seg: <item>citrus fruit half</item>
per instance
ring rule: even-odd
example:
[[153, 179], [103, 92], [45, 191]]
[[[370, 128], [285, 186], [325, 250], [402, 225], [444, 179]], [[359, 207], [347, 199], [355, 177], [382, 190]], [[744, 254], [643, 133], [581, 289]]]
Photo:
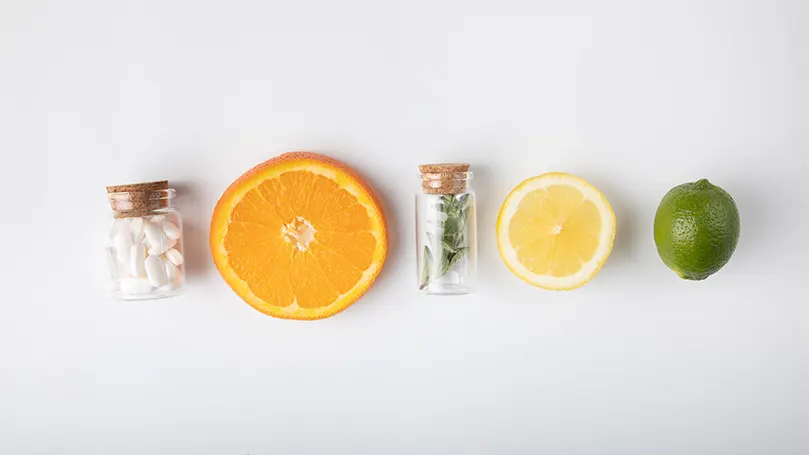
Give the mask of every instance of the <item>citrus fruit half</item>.
[[611, 252], [615, 233], [615, 217], [610, 205], [602, 193], [585, 181], [573, 175], [562, 173], [549, 173], [525, 180], [510, 192], [502, 206], [497, 221], [497, 240], [501, 257], [512, 272], [527, 283], [547, 289], [558, 290], [574, 289], [583, 285], [595, 276]]
[[290, 319], [318, 319], [330, 316], [348, 307], [368, 289], [382, 268], [387, 252], [387, 239], [385, 219], [380, 205], [369, 187], [356, 173], [340, 162], [315, 153], [295, 152], [285, 154], [260, 164], [247, 172], [229, 186], [216, 205], [211, 222], [210, 244], [214, 261], [219, 272], [231, 288], [252, 307], [271, 316]]

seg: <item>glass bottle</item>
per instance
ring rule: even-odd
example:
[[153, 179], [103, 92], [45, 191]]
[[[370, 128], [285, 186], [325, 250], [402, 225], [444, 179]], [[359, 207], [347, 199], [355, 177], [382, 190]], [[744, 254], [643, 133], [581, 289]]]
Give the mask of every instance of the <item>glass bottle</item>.
[[470, 164], [452, 163], [439, 163], [418, 166], [421, 173], [421, 189], [416, 199], [416, 209], [417, 261], [419, 290], [427, 294], [446, 295], [471, 293], [475, 278], [477, 261], [477, 245], [475, 195], [470, 185], [473, 175], [469, 170]]
[[113, 296], [121, 300], [143, 300], [163, 298], [179, 295], [185, 288], [185, 267], [183, 243], [183, 225], [181, 213], [171, 205], [176, 191], [168, 187], [168, 181], [107, 186], [108, 200], [113, 213], [106, 248], [107, 264]]

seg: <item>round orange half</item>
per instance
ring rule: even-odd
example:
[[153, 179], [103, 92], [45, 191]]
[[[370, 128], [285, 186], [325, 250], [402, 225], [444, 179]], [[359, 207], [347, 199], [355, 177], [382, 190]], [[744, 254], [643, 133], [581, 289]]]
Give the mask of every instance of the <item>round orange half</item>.
[[340, 162], [315, 153], [294, 152], [284, 154], [260, 164], [247, 172], [229, 186], [216, 205], [211, 224], [210, 244], [214, 261], [222, 277], [237, 294], [255, 309], [272, 316], [290, 319], [318, 319], [328, 317], [345, 309], [365, 293], [380, 272], [387, 254], [386, 222], [380, 205], [368, 185], [352, 170]]

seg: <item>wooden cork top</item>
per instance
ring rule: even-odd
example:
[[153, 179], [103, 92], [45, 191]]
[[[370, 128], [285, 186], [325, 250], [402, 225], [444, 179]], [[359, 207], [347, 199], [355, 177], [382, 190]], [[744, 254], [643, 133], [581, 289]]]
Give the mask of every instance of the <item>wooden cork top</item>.
[[106, 187], [107, 193], [139, 192], [151, 192], [163, 190], [168, 190], [168, 180], [158, 181], [150, 182], [108, 186]]
[[106, 188], [110, 205], [114, 213], [116, 218], [123, 218], [147, 215], [159, 209], [168, 207], [168, 200], [174, 191], [169, 189], [167, 180], [150, 182], [107, 186]]
[[466, 163], [438, 163], [434, 164], [429, 164], [419, 165], [419, 170], [422, 175], [422, 191], [426, 194], [460, 194], [467, 191], [468, 185], [470, 164]]
[[431, 173], [463, 173], [468, 172], [470, 168], [470, 164], [466, 163], [437, 163], [435, 164], [429, 164], [419, 165], [419, 170], [422, 174]]

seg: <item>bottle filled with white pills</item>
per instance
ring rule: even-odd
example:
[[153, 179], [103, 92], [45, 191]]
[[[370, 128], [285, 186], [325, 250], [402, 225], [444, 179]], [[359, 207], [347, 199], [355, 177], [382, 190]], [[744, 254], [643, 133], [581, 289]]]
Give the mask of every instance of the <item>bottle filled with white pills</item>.
[[185, 288], [185, 271], [183, 241], [183, 226], [181, 213], [171, 204], [176, 191], [168, 187], [168, 181], [153, 182], [111, 186], [107, 186], [107, 194], [112, 213], [112, 217], [106, 249], [107, 263], [114, 298], [122, 300], [143, 300], [164, 298], [179, 295]]

